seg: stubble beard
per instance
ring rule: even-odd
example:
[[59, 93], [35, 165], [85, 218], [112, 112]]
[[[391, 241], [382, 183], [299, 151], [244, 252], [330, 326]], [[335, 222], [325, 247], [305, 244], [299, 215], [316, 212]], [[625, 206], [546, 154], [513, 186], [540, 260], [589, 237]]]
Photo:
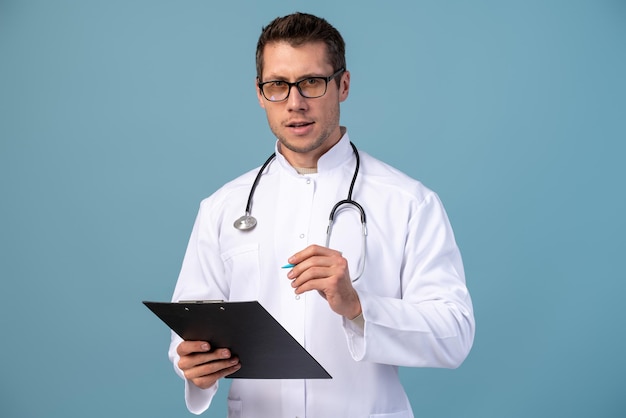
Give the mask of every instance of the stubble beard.
[[[295, 143], [288, 140], [286, 136], [280, 133], [279, 127], [274, 126], [270, 126], [272, 131], [282, 146], [283, 146], [295, 153], [308, 153], [321, 147], [325, 144], [332, 134], [337, 126], [339, 126], [340, 113], [338, 105], [337, 108], [333, 109], [329, 119], [333, 121], [333, 123], [326, 126], [314, 141], [303, 146], [299, 146]], [[340, 138], [336, 138], [336, 142], [338, 142]], [[328, 149], [330, 149], [329, 145]]]

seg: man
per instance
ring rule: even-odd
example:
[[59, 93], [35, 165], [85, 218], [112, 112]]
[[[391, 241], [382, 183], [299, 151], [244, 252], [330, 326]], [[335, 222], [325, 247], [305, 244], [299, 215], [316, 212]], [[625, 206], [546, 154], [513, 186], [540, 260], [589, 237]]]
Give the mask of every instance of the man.
[[[333, 379], [305, 380], [233, 379], [228, 399], [229, 417], [412, 417], [411, 406], [398, 378], [398, 366], [457, 368], [470, 351], [474, 334], [474, 319], [470, 297], [466, 287], [461, 259], [449, 222], [437, 195], [406, 175], [352, 147], [345, 128], [340, 125], [340, 104], [349, 96], [350, 74], [346, 68], [344, 42], [339, 33], [322, 18], [298, 13], [276, 19], [263, 29], [257, 48], [257, 97], [276, 139], [276, 158], [263, 170], [253, 195], [253, 214], [259, 221], [254, 229], [243, 231], [232, 221], [243, 212], [258, 170], [254, 170], [230, 182], [202, 202], [172, 300], [220, 299], [233, 301], [258, 300], [328, 371]], [[221, 379], [245, 366], [224, 347], [211, 347], [210, 342], [184, 341], [173, 334], [169, 355], [178, 374], [185, 379], [185, 395], [189, 411], [199, 414], [208, 408]], [[326, 247], [327, 216], [336, 202], [346, 199], [348, 189], [367, 215], [367, 236], [363, 236], [359, 207], [349, 204], [338, 207], [330, 241]], [[280, 269], [286, 262], [295, 265], [290, 269]]]

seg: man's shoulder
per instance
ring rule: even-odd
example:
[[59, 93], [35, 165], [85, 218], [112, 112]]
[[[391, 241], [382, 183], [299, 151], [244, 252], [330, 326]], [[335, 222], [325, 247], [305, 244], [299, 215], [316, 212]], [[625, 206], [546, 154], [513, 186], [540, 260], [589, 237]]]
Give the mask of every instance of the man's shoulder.
[[202, 200], [202, 206], [213, 205], [218, 205], [242, 194], [248, 194], [259, 168], [256, 168], [248, 171], [225, 183], [210, 195]]
[[361, 169], [366, 184], [379, 189], [379, 190], [384, 188], [395, 193], [406, 193], [419, 199], [422, 200], [429, 194], [434, 193], [420, 181], [401, 170], [364, 152], [361, 152]]

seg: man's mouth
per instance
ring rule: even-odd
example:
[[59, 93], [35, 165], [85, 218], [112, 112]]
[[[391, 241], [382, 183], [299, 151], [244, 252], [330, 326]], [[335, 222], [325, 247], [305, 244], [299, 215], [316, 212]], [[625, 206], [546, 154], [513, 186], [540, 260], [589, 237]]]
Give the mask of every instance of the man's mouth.
[[313, 124], [313, 122], [309, 122], [304, 121], [300, 122], [291, 122], [286, 125], [287, 127], [292, 128], [299, 128], [308, 126]]

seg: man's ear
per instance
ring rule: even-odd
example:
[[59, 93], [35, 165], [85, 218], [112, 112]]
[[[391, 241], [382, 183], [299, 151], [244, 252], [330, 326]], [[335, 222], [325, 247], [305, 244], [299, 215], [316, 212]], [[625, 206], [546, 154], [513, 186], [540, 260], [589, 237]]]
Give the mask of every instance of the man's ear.
[[342, 102], [347, 99], [348, 95], [349, 95], [350, 83], [350, 72], [346, 70], [342, 73], [339, 86], [339, 101]]
[[260, 89], [258, 85], [259, 81], [258, 77], [256, 78], [255, 79], [255, 88], [257, 96], [258, 101], [260, 106], [264, 109], [265, 109], [265, 100], [261, 93]]

